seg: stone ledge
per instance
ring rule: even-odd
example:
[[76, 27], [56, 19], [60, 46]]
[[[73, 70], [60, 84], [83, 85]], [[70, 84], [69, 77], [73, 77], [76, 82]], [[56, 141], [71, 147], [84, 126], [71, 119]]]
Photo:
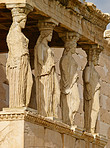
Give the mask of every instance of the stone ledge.
[[35, 124], [40, 125], [49, 129], [59, 132], [59, 133], [69, 135], [75, 138], [77, 138], [81, 140], [89, 141], [90, 143], [95, 144], [99, 146], [103, 147], [107, 144], [107, 140], [105, 136], [99, 134], [95, 134], [93, 135], [90, 133], [84, 132], [84, 129], [77, 127], [73, 130], [69, 127], [71, 126], [65, 124], [60, 121], [56, 120], [53, 117], [53, 121], [50, 117], [50, 119], [46, 117], [44, 117], [38, 114], [37, 111], [29, 108], [17, 108], [13, 109], [5, 108], [6, 109], [2, 109], [4, 110], [0, 112], [0, 122], [7, 121], [11, 121], [22, 120]]

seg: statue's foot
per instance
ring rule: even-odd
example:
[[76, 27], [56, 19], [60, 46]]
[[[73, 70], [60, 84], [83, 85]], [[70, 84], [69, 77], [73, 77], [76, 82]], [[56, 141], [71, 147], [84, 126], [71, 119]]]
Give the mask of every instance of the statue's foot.
[[96, 138], [96, 136], [99, 136], [99, 133], [92, 133], [93, 137]]
[[72, 125], [71, 127], [71, 131], [72, 129], [74, 132], [77, 127], [77, 125]]
[[95, 129], [93, 129], [95, 128], [91, 129], [91, 133], [94, 137], [95, 138], [97, 136], [99, 136], [99, 133], [95, 133]]

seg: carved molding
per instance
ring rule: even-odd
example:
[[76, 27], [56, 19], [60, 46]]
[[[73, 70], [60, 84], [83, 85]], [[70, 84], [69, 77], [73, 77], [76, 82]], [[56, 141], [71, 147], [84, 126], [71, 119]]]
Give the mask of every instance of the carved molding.
[[107, 143], [107, 140], [105, 136], [101, 135], [93, 135], [90, 133], [84, 132], [84, 129], [78, 128], [80, 127], [75, 128], [75, 130], [73, 131], [70, 126], [63, 123], [61, 121], [48, 119], [47, 118], [42, 116], [36, 113], [38, 112], [29, 108], [19, 108], [17, 109], [4, 109], [4, 111], [1, 111], [0, 114], [0, 122], [7, 121], [11, 121], [22, 120], [36, 124], [43, 126], [52, 130], [58, 131], [58, 132], [63, 134], [67, 134], [76, 138], [81, 139], [85, 139], [83, 140], [88, 141], [97, 145], [100, 146], [104, 147]]
[[86, 19], [87, 20], [93, 24], [98, 26], [104, 30], [105, 30], [107, 25], [110, 21], [110, 15], [105, 13], [102, 13], [101, 10], [100, 10], [97, 8], [96, 7], [93, 3], [89, 2], [87, 2], [83, 3], [78, 0], [77, 0], [74, 2], [70, 0], [68, 0], [67, 9], [71, 10], [71, 12], [76, 13], [82, 16], [82, 18]]

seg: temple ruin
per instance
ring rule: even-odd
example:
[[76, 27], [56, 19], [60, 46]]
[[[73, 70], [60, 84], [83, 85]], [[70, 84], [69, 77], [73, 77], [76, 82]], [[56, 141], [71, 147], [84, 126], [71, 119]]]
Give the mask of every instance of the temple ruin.
[[1, 0], [0, 3], [0, 111], [0, 148], [109, 148], [110, 142], [110, 60], [110, 30], [106, 30], [106, 26], [110, 23], [110, 15], [102, 13], [93, 3], [87, 2], [84, 0]]

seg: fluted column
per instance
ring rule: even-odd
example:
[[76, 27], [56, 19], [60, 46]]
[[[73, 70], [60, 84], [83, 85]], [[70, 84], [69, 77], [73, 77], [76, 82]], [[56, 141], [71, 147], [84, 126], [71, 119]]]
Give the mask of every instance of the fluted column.
[[74, 119], [77, 112], [79, 108], [80, 102], [80, 100], [78, 88], [77, 84], [78, 76], [77, 70], [78, 66], [72, 55], [75, 54], [75, 53], [77, 42], [79, 39], [79, 34], [75, 32], [65, 32], [67, 33], [60, 34], [60, 35], [64, 42], [64, 51], [61, 58], [60, 63], [61, 81], [60, 80], [61, 97], [61, 101], [62, 115], [62, 119], [64, 123], [69, 124], [72, 128], [75, 127], [74, 123]]
[[83, 91], [84, 90], [83, 94], [84, 100], [84, 108], [83, 106], [84, 112], [84, 126], [87, 132], [90, 132], [94, 134], [95, 132], [96, 123], [98, 115], [100, 108], [99, 102], [100, 94], [100, 87], [101, 89], [100, 81], [100, 77], [98, 73], [95, 68], [98, 64], [98, 62], [99, 56], [103, 48], [101, 46], [95, 45], [84, 45], [83, 48], [87, 54], [87, 63], [83, 72], [83, 77], [84, 87]]
[[11, 9], [12, 17], [13, 21], [8, 33], [7, 37], [7, 41], [8, 49], [9, 49], [7, 62], [6, 67], [6, 72], [7, 78], [9, 82], [9, 106], [10, 108], [21, 107], [27, 107], [30, 101], [31, 91], [33, 82], [32, 77], [31, 69], [30, 67], [29, 54], [28, 45], [29, 41], [22, 32], [22, 28], [23, 30], [25, 27], [26, 22], [28, 13], [32, 10], [32, 7], [30, 7], [27, 5], [26, 5], [23, 7], [17, 7], [19, 6], [15, 4], [11, 5], [6, 5], [8, 6], [6, 7]]
[[45, 20], [39, 20], [38, 24], [39, 32], [40, 30], [40, 35], [37, 41], [35, 46], [34, 51], [35, 63], [34, 61], [35, 69], [36, 88], [36, 89], [37, 109], [39, 114], [40, 114], [47, 117], [57, 117], [58, 108], [58, 104], [60, 96], [60, 94], [58, 94], [59, 90], [58, 83], [55, 70], [54, 55], [54, 54], [51, 48], [49, 47], [48, 42], [50, 42], [52, 39], [54, 27], [58, 24], [55, 20], [51, 19], [47, 19]]

